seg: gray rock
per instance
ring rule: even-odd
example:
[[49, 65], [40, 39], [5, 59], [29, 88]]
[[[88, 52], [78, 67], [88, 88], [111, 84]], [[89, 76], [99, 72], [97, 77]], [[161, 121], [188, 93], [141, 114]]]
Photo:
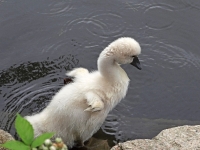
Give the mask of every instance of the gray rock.
[[110, 149], [113, 150], [200, 150], [200, 125], [192, 126], [185, 125], [185, 126], [176, 127], [168, 129], [166, 129], [160, 132], [157, 136], [150, 140], [151, 139], [139, 139], [131, 141], [123, 142], [125, 143], [120, 143], [112, 148]]
[[[4, 144], [5, 142], [10, 140], [14, 140], [15, 139], [11, 136], [13, 135], [11, 135], [7, 132], [3, 130], [0, 129], [0, 144]], [[8, 150], [6, 148], [0, 147], [0, 150]]]

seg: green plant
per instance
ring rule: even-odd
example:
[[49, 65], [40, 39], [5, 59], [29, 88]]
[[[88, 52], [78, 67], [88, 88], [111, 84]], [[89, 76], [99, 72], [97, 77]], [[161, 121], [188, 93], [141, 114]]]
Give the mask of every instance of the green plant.
[[42, 145], [46, 139], [50, 139], [55, 134], [51, 133], [45, 133], [39, 136], [34, 139], [34, 131], [32, 125], [25, 119], [18, 114], [17, 115], [15, 122], [15, 125], [16, 131], [19, 136], [21, 139], [21, 141], [11, 140], [13, 141], [8, 141], [0, 146], [2, 146], [11, 150], [33, 150]]

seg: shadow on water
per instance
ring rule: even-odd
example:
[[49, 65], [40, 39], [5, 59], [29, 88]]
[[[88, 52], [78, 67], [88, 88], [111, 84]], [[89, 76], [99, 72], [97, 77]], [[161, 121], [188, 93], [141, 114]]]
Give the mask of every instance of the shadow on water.
[[84, 143], [85, 146], [84, 147], [80, 147], [80, 148], [75, 147], [69, 150], [110, 150], [111, 147], [114, 146], [113, 140], [114, 142], [115, 137], [114, 135], [106, 134], [105, 133], [101, 128], [97, 133], [92, 136], [89, 140]]

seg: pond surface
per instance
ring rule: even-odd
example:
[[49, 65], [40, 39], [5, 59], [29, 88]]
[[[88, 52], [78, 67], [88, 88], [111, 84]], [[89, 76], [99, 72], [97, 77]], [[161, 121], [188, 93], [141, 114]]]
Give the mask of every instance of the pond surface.
[[96, 62], [99, 54], [107, 45], [118, 37], [127, 36], [133, 37], [141, 44], [142, 52], [140, 59], [142, 66], [142, 70], [140, 71], [129, 65], [123, 66], [131, 80], [130, 86], [126, 98], [110, 113], [102, 127], [95, 137], [101, 139], [107, 139], [111, 147], [115, 143], [138, 138], [152, 138], [164, 129], [181, 125], [191, 125], [200, 124], [200, 43], [199, 39], [200, 35], [200, 1], [196, 0], [91, 0], [85, 0], [79, 1], [65, 0], [0, 0], [0, 115], [0, 128], [6, 130], [16, 137], [13, 123], [17, 112], [23, 115], [23, 116], [39, 112], [48, 104], [52, 97], [63, 85], [63, 80], [65, 73], [75, 67], [84, 67], [94, 71], [97, 67]]

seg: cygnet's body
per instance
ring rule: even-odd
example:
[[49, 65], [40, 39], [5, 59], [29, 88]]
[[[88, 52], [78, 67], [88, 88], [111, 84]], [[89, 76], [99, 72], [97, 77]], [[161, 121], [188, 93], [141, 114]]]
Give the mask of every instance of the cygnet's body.
[[96, 71], [89, 73], [87, 69], [82, 68], [78, 68], [71, 71], [67, 75], [75, 77], [73, 82], [64, 86], [53, 98], [50, 103], [42, 112], [35, 115], [26, 117], [29, 122], [33, 125], [35, 136], [38, 136], [43, 133], [48, 132], [54, 132], [56, 137], [61, 137], [68, 146], [71, 147], [76, 143], [82, 143], [87, 140], [100, 128], [108, 114], [121, 100], [126, 95], [129, 83], [129, 79], [126, 73], [120, 66], [120, 64], [125, 64], [130, 63], [140, 69], [138, 57], [137, 56], [141, 53], [141, 49], [139, 45], [135, 40], [131, 38], [126, 37], [124, 38], [120, 38], [113, 42], [107, 47], [103, 50], [98, 59], [98, 71]]

